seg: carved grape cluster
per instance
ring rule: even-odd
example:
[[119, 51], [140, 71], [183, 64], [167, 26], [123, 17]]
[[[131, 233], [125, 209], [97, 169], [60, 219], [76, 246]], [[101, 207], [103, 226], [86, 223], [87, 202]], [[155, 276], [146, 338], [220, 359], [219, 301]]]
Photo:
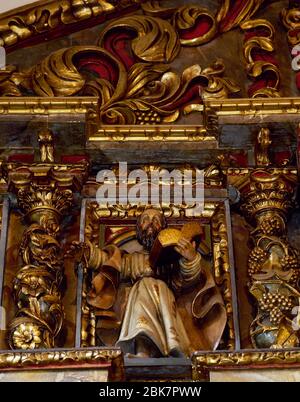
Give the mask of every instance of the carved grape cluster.
[[295, 270], [299, 269], [299, 260], [297, 257], [297, 256], [286, 255], [286, 256], [282, 258], [281, 263], [282, 269], [285, 271], [292, 269]]
[[281, 263], [281, 267], [283, 271], [289, 271], [293, 272], [288, 282], [293, 286], [297, 286], [300, 276], [300, 264], [298, 255], [287, 255], [282, 258]]
[[248, 261], [248, 270], [249, 276], [251, 276], [259, 272], [263, 263], [264, 263], [268, 256], [267, 252], [265, 251], [261, 248], [257, 246], [250, 252], [250, 253]]
[[282, 231], [282, 223], [280, 218], [276, 216], [273, 217], [265, 219], [260, 223], [260, 227], [262, 231], [265, 235], [273, 236], [276, 235], [280, 235]]
[[147, 111], [136, 111], [135, 113], [137, 117], [138, 124], [145, 125], [150, 124], [156, 124], [161, 123], [161, 118], [158, 113], [151, 109]]
[[289, 281], [290, 285], [295, 286], [297, 286], [300, 278], [300, 274], [299, 269], [295, 270], [293, 268], [292, 273], [292, 275]]
[[292, 299], [288, 296], [278, 292], [276, 293], [264, 293], [262, 297], [259, 301], [260, 309], [269, 313], [270, 320], [272, 324], [277, 325], [279, 324], [284, 315], [283, 312], [290, 311], [293, 307]]

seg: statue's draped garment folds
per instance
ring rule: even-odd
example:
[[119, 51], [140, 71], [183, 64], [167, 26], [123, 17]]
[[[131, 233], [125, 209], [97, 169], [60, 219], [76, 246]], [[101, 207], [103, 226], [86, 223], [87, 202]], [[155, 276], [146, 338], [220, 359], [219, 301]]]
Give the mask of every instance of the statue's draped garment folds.
[[[222, 297], [209, 270], [202, 267], [200, 254], [198, 252], [194, 261], [189, 262], [182, 257], [179, 261], [178, 266], [169, 273], [168, 278], [161, 279], [159, 274], [155, 274], [149, 263], [149, 254], [145, 251], [127, 254], [114, 245], [110, 245], [101, 250], [90, 244], [90, 251], [89, 268], [94, 270], [95, 274], [92, 282], [92, 289], [88, 295], [88, 303], [96, 308], [98, 316], [107, 316], [107, 312], [113, 308], [116, 302], [119, 283], [130, 280], [132, 284], [122, 321], [121, 331], [116, 346], [120, 346], [125, 353], [134, 353], [134, 342], [140, 336], [149, 338], [163, 356], [188, 356], [195, 350], [208, 349], [213, 350], [218, 346], [226, 323], [226, 312]], [[188, 293], [192, 294], [192, 298], [185, 297]]]

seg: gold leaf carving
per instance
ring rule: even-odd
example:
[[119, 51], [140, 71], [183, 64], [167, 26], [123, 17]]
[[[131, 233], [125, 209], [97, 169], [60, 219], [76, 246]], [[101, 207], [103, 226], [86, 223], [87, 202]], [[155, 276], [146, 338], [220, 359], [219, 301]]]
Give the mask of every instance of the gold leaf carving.
[[300, 41], [300, 33], [298, 32], [297, 31], [295, 36], [295, 31], [300, 29], [300, 12], [299, 8], [293, 8], [291, 9], [283, 9], [281, 14], [281, 18], [283, 23], [288, 30], [288, 39], [289, 43], [293, 46], [298, 44]]
[[137, 37], [132, 40], [132, 49], [135, 55], [141, 60], [149, 62], [164, 62], [168, 63], [174, 60], [180, 51], [180, 41], [177, 33], [169, 22], [159, 18], [155, 18], [148, 16], [138, 15], [140, 16], [134, 16], [121, 18], [118, 23], [114, 22], [108, 25], [106, 29], [100, 34], [99, 46], [103, 46], [106, 36], [113, 30], [119, 29], [120, 27], [136, 31]]
[[190, 29], [194, 27], [198, 19], [203, 18], [210, 21], [211, 25], [208, 32], [200, 36], [196, 37], [192, 39], [180, 39], [183, 46], [197, 46], [208, 42], [212, 40], [216, 36], [218, 29], [216, 20], [214, 16], [206, 9], [195, 6], [185, 6], [178, 9], [174, 14], [172, 20], [173, 26], [180, 31]]
[[[178, 31], [192, 28], [197, 21], [204, 16], [212, 20], [212, 30], [216, 30], [213, 17], [205, 10], [194, 7], [181, 7], [172, 15], [172, 23], [152, 15], [140, 15], [125, 17], [108, 25], [101, 34], [98, 46], [76, 46], [56, 51], [28, 70], [19, 72], [12, 68], [5, 70], [0, 77], [0, 90], [2, 95], [22, 96], [30, 91], [41, 97], [94, 96], [99, 99], [97, 113], [90, 114], [91, 125], [96, 126], [100, 124], [150, 124], [171, 123], [177, 120], [182, 112], [186, 114], [196, 111], [202, 111], [203, 99], [214, 98], [224, 98], [240, 90], [236, 84], [224, 76], [225, 68], [223, 61], [218, 59], [211, 67], [203, 69], [198, 65], [188, 67], [181, 75], [172, 71], [168, 63], [174, 60], [179, 53], [181, 46]], [[121, 41], [130, 42], [131, 51], [122, 58], [114, 46], [114, 41], [121, 32]], [[184, 44], [196, 45], [208, 40], [205, 35]], [[89, 70], [90, 58], [99, 66], [97, 72]]]
[[138, 0], [128, 0], [125, 2], [114, 2], [103, 0], [55, 0], [48, 0], [47, 2], [43, 1], [36, 2], [34, 5], [30, 5], [17, 10], [17, 15], [15, 9], [13, 16], [10, 12], [4, 13], [0, 21], [0, 46], [10, 46], [36, 35], [54, 30], [62, 25], [66, 25], [75, 23], [79, 21], [88, 19], [102, 15], [107, 15], [119, 9], [123, 9], [137, 3]]
[[[126, 79], [125, 70], [122, 64], [106, 51], [96, 46], [90, 46], [86, 47], [80, 46], [76, 46], [68, 49], [62, 49], [48, 56], [38, 64], [31, 69], [30, 73], [31, 79], [29, 83], [31, 89], [39, 96], [71, 96], [76, 94], [83, 89], [86, 83], [86, 79], [82, 75], [75, 66], [74, 57], [82, 53], [92, 52], [100, 57], [108, 57], [112, 63], [116, 66], [119, 74], [119, 81], [117, 86], [119, 91], [118, 95], [125, 90]], [[111, 87], [108, 81], [101, 80], [96, 83], [101, 90], [96, 92], [102, 95], [103, 103], [112, 97], [107, 95], [111, 93]]]
[[[241, 7], [236, 14], [235, 18], [232, 18], [230, 23], [228, 23], [225, 27], [221, 27], [221, 32], [226, 32], [238, 26], [243, 22], [248, 20], [257, 12], [264, 2], [266, 0], [244, 0]], [[217, 18], [218, 23], [222, 25], [222, 23], [229, 13], [231, 8], [236, 4], [230, 0], [222, 0], [222, 5], [218, 13]]]
[[261, 36], [258, 33], [247, 40], [244, 45], [243, 48], [244, 57], [247, 63], [247, 72], [249, 76], [254, 79], [262, 79], [266, 73], [271, 73], [273, 84], [268, 84], [254, 91], [251, 97], [279, 97], [280, 95], [278, 88], [280, 84], [280, 72], [275, 60], [265, 60], [264, 58], [258, 59], [253, 56], [257, 50], [266, 52], [267, 55], [273, 53], [275, 49], [274, 42], [275, 29], [269, 21], [262, 19], [255, 19], [257, 20], [246, 21], [239, 26], [244, 30], [263, 29], [265, 35]]

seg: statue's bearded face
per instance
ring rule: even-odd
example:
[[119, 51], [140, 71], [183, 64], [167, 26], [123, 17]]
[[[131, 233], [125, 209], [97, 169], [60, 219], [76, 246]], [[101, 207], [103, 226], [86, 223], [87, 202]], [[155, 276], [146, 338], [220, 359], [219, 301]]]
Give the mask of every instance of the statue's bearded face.
[[157, 236], [162, 229], [166, 227], [166, 223], [163, 215], [158, 211], [153, 209], [149, 209], [142, 214], [138, 220], [137, 225], [137, 238], [140, 244], [142, 244], [146, 250], [150, 251]]

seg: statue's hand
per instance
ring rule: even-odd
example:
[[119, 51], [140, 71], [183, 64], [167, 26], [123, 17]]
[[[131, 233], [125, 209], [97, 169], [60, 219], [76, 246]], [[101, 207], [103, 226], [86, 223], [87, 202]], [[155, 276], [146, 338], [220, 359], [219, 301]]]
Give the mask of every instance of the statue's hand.
[[183, 238], [181, 239], [180, 239], [177, 246], [175, 246], [175, 250], [184, 258], [189, 262], [194, 261], [197, 255], [196, 247], [196, 243], [195, 242], [191, 242], [188, 240], [184, 238]]
[[70, 247], [65, 254], [65, 258], [72, 258], [78, 263], [89, 260], [89, 254], [90, 252], [89, 247], [86, 243], [74, 241], [75, 242], [72, 242]]

